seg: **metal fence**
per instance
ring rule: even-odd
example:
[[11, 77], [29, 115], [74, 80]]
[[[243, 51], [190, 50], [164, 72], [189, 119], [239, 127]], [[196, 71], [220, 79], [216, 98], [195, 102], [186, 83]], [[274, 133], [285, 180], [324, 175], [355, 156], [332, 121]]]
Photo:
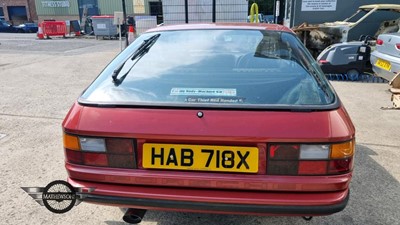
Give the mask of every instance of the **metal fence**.
[[135, 16], [135, 18], [138, 34], [161, 23], [168, 25], [190, 23], [210, 23], [233, 22], [248, 22], [250, 9], [253, 3], [257, 3], [260, 16], [260, 22], [276, 23], [280, 21], [274, 17], [277, 2], [283, 2], [283, 0], [160, 0], [148, 2], [149, 6], [145, 6], [148, 16]]
[[249, 2], [246, 0], [177, 0], [163, 0], [162, 3], [163, 19], [163, 23], [167, 25], [173, 24], [190, 23], [200, 23], [223, 22], [246, 22], [248, 14], [248, 6]]

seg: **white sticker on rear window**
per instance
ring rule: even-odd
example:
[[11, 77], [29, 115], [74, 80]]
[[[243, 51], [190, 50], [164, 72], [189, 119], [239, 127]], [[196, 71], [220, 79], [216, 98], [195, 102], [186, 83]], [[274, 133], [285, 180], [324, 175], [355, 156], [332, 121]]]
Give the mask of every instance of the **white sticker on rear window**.
[[171, 91], [170, 95], [181, 95], [200, 96], [236, 96], [236, 89], [232, 89], [214, 88], [172, 88]]
[[221, 103], [234, 104], [234, 103], [238, 104], [243, 103], [245, 102], [245, 98], [239, 97], [196, 97], [190, 96], [185, 99], [185, 102], [192, 103]]

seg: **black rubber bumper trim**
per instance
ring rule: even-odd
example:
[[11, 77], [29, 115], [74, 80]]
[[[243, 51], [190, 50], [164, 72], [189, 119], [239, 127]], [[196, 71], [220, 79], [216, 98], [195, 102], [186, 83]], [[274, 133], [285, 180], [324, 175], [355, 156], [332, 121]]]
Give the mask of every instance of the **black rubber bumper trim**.
[[96, 203], [129, 205], [146, 208], [146, 207], [150, 207], [172, 209], [193, 210], [198, 210], [214, 212], [240, 212], [268, 214], [285, 214], [308, 215], [326, 215], [336, 213], [342, 211], [347, 205], [349, 198], [349, 193], [344, 200], [338, 204], [330, 205], [308, 206], [288, 206], [266, 205], [238, 204], [214, 203], [200, 202], [180, 201], [164, 200], [146, 199], [130, 198], [113, 196], [91, 195], [89, 194], [83, 201], [91, 203]]

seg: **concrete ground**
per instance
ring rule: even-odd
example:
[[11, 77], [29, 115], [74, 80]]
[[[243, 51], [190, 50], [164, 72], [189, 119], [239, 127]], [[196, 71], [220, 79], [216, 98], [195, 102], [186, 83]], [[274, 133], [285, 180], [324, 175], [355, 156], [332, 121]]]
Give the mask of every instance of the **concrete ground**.
[[[82, 203], [69, 212], [61, 215], [51, 213], [36, 203], [19, 187], [28, 186], [44, 186], [53, 180], [66, 179], [62, 146], [62, 137], [61, 122], [70, 107], [80, 94], [119, 51], [119, 41], [84, 39], [71, 39], [35, 40], [34, 35], [24, 34], [0, 34], [0, 213], [0, 224], [96, 224], [119, 225], [124, 224], [121, 211], [117, 208]], [[211, 224], [219, 225], [242, 224], [278, 224], [282, 225], [297, 224], [317, 225], [358, 224], [400, 224], [400, 110], [381, 110], [380, 106], [391, 106], [388, 84], [341, 82], [332, 82], [335, 88], [350, 114], [357, 129], [357, 145], [354, 176], [351, 186], [351, 197], [347, 208], [341, 212], [330, 216], [316, 217], [308, 223], [299, 217], [266, 217], [204, 214], [148, 211], [142, 224], [146, 225]]]

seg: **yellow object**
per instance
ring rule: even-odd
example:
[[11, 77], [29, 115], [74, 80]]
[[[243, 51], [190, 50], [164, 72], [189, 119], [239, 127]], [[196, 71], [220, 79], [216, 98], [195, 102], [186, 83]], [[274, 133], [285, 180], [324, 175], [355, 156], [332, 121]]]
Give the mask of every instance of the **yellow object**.
[[80, 150], [78, 137], [69, 135], [64, 133], [63, 138], [64, 148], [68, 148], [67, 149], [79, 151]]
[[331, 149], [331, 158], [334, 159], [340, 159], [347, 158], [353, 156], [354, 153], [355, 143], [353, 139], [352, 141], [350, 141], [338, 144], [332, 144]]
[[259, 20], [258, 13], [259, 15], [259, 11], [258, 4], [257, 3], [253, 3], [250, 10], [250, 22], [253, 23], [257, 23], [261, 22]]
[[143, 156], [142, 165], [144, 168], [163, 169], [207, 171], [233, 172], [250, 173], [258, 173], [258, 167], [259, 151], [257, 147], [218, 146], [204, 145], [191, 145], [146, 143], [143, 146]]
[[390, 71], [391, 67], [391, 63], [388, 61], [378, 58], [375, 64], [375, 66], [376, 66], [383, 69], [387, 71]]

